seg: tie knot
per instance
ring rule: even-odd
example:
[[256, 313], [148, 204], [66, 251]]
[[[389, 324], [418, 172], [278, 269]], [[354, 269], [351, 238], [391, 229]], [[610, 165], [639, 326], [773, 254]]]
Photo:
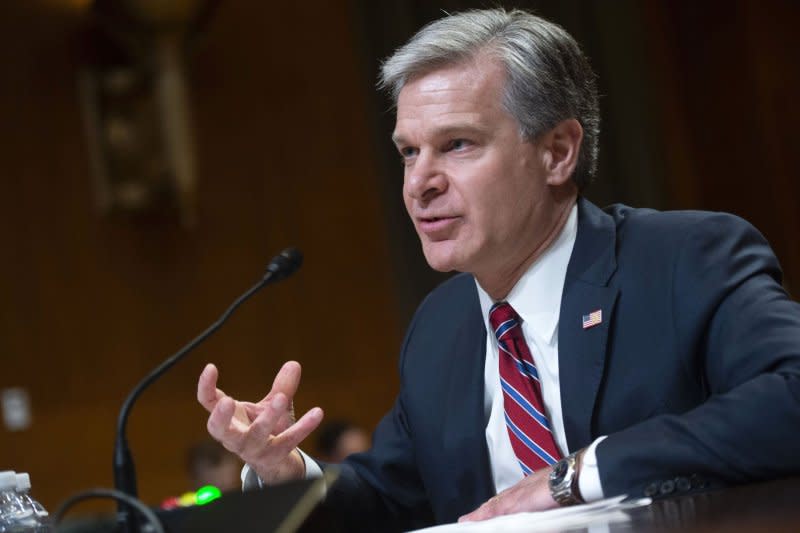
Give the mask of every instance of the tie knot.
[[520, 321], [520, 317], [512, 307], [505, 301], [495, 303], [490, 310], [489, 315], [490, 324], [498, 341], [500, 341], [519, 325]]

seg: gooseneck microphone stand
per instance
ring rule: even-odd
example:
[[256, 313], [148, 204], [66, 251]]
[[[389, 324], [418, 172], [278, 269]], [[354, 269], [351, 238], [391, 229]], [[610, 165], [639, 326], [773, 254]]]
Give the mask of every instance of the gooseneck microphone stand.
[[[113, 463], [114, 480], [116, 489], [132, 497], [137, 498], [137, 483], [133, 458], [127, 441], [126, 430], [128, 418], [132, 407], [142, 392], [179, 361], [221, 327], [238, 307], [266, 285], [282, 280], [296, 271], [302, 263], [302, 253], [294, 248], [288, 248], [271, 260], [264, 276], [254, 285], [242, 295], [224, 312], [220, 318], [194, 339], [148, 374], [132, 391], [123, 404], [118, 417]], [[138, 533], [139, 529], [136, 514], [126, 503], [119, 502], [117, 518], [118, 530], [122, 533]]]

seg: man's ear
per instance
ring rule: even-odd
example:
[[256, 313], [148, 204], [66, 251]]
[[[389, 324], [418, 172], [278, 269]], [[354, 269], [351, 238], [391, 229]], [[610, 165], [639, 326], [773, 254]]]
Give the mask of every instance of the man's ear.
[[543, 162], [548, 176], [547, 185], [558, 186], [567, 183], [570, 179], [576, 166], [583, 136], [583, 128], [577, 120], [572, 118], [561, 121], [540, 138], [540, 144], [543, 149]]

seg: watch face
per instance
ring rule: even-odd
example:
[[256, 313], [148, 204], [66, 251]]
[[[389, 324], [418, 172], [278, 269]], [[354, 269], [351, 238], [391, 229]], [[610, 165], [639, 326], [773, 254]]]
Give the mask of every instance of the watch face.
[[566, 474], [568, 467], [566, 461], [560, 461], [554, 465], [553, 476], [554, 479], [561, 479]]

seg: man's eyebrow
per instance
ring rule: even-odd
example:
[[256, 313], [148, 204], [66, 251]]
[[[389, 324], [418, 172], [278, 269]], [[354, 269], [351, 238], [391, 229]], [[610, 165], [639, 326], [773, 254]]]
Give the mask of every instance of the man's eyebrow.
[[[461, 134], [473, 134], [480, 133], [482, 129], [479, 126], [463, 124], [455, 124], [451, 125], [447, 125], [437, 129], [432, 132], [432, 137], [444, 137]], [[407, 144], [405, 137], [401, 134], [397, 133], [393, 133], [391, 137], [392, 141], [397, 145]]]
[[455, 124], [451, 125], [445, 126], [435, 131], [435, 135], [444, 137], [462, 134], [476, 134], [480, 132], [482, 128], [473, 124]]

